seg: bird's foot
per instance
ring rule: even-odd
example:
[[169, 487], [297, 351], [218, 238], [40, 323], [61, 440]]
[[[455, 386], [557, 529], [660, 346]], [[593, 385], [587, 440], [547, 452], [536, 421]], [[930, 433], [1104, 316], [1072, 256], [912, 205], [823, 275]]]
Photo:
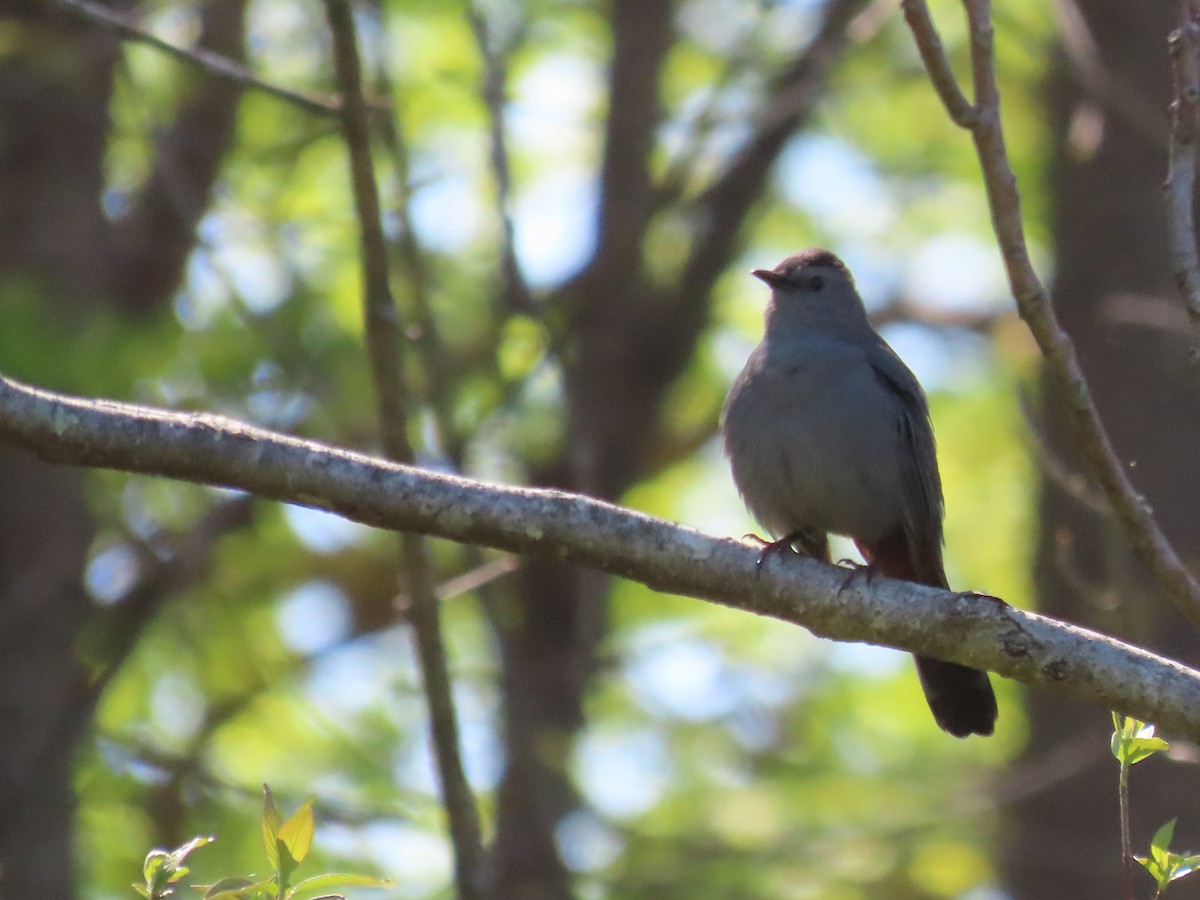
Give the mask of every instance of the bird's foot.
[[838, 566], [848, 571], [838, 591], [838, 597], [860, 578], [866, 578], [866, 586], [870, 588], [876, 573], [875, 567], [870, 564], [860, 563], [845, 557], [837, 562]]
[[800, 533], [796, 532], [774, 541], [768, 541], [758, 535], [751, 533], [744, 535], [744, 539], [752, 540], [761, 545], [761, 551], [756, 563], [756, 577], [760, 576], [763, 565], [772, 553], [795, 552], [793, 545], [795, 541], [799, 539]]

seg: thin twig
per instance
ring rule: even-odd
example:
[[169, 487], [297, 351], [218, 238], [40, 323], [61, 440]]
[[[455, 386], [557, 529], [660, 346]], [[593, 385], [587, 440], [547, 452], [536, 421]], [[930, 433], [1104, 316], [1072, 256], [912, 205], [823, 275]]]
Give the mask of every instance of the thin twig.
[[[438, 599], [444, 601], [466, 593], [479, 590], [489, 585], [496, 580], [516, 571], [520, 566], [519, 560], [511, 556], [503, 556], [487, 562], [482, 562], [465, 572], [438, 585], [435, 590]], [[402, 594], [395, 597], [394, 606], [406, 614], [412, 604], [412, 598]]]
[[[504, 58], [511, 53], [511, 45], [498, 51], [493, 45], [492, 34], [484, 14], [472, 3], [468, 13], [470, 22], [484, 65], [482, 97], [489, 114], [489, 159], [496, 192], [496, 208], [502, 231], [501, 260], [504, 289], [502, 293], [505, 308], [510, 311], [528, 313], [537, 309], [532, 293], [526, 281], [515, 250], [515, 229], [512, 213], [512, 179], [506, 132], [505, 113], [507, 72]], [[514, 44], [520, 38], [519, 37], [505, 43]]]
[[690, 118], [686, 133], [679, 141], [679, 150], [668, 163], [656, 189], [656, 206], [664, 209], [686, 194], [693, 184], [700, 168], [713, 155], [712, 136], [722, 123], [720, 115], [723, 104], [727, 104], [729, 92], [754, 64], [760, 61], [764, 10], [760, 5], [752, 22], [730, 40], [728, 48], [722, 52], [723, 66], [718, 74], [707, 84], [704, 103]]
[[[366, 339], [376, 389], [384, 448], [389, 458], [403, 463], [413, 463], [414, 455], [407, 433], [409, 405], [400, 353], [402, 335], [389, 283], [388, 257], [370, 147], [366, 105], [363, 100], [361, 70], [352, 13], [347, 0], [325, 0], [333, 42], [335, 68], [344, 106], [342, 121], [349, 155], [352, 183], [361, 231]], [[461, 759], [457, 721], [440, 621], [440, 612], [432, 564], [424, 540], [415, 534], [401, 535], [401, 552], [406, 593], [412, 598], [409, 614], [430, 715], [435, 757], [455, 855], [456, 886], [459, 900], [473, 900], [482, 896], [482, 841], [478, 814]]]
[[1200, 376], [1200, 260], [1198, 256], [1194, 216], [1197, 141], [1200, 125], [1200, 28], [1195, 21], [1191, 0], [1182, 0], [1180, 27], [1169, 34], [1168, 41], [1174, 78], [1174, 98], [1171, 108], [1168, 173], [1164, 188], [1168, 213], [1168, 231], [1172, 255], [1175, 282], [1192, 328], [1193, 336], [1190, 358], [1194, 373]]
[[1129, 768], [1128, 762], [1121, 760], [1119, 770], [1119, 807], [1120, 835], [1122, 855], [1122, 870], [1123, 900], [1133, 900], [1132, 875], [1133, 865], [1133, 857], [1130, 828], [1130, 811], [1128, 778]]
[[866, 4], [864, 0], [831, 0], [823, 5], [823, 17], [810, 43], [774, 78], [766, 104], [754, 128], [718, 176], [703, 191], [688, 208], [696, 230], [679, 281], [677, 294], [679, 307], [672, 320], [675, 329], [704, 327], [708, 320], [708, 307], [696, 300], [711, 295], [712, 288], [732, 257], [741, 227], [780, 155], [796, 131], [808, 121], [824, 92], [830, 73], [841, 58], [849, 41], [848, 27]]
[[[406, 322], [405, 335], [415, 347], [420, 357], [426, 385], [425, 397], [436, 421], [438, 450], [455, 470], [460, 469], [465, 451], [466, 439], [455, 426], [453, 417], [454, 387], [449, 373], [453, 364], [433, 311], [430, 286], [431, 278], [429, 261], [422, 249], [412, 215], [412, 199], [415, 187], [411, 175], [411, 156], [408, 143], [401, 127], [403, 101], [397, 99], [395, 115], [378, 118], [378, 135], [391, 165], [390, 177], [395, 206], [392, 212], [397, 226], [393, 246], [392, 268], [404, 286], [399, 293], [401, 316]], [[373, 0], [365, 9], [373, 20], [366, 36], [374, 41], [373, 56], [385, 60], [389, 49], [387, 31], [383, 26], [381, 0]], [[382, 96], [398, 98], [398, 91], [385, 66], [377, 66], [374, 74], [375, 90]]]
[[1150, 721], [1193, 742], [1200, 741], [1200, 672], [1104, 635], [1011, 607], [996, 599], [946, 591], [880, 577], [847, 591], [843, 570], [808, 559], [773, 557], [758, 571], [759, 547], [722, 539], [582, 495], [491, 484], [431, 472], [276, 433], [221, 416], [172, 412], [110, 401], [83, 400], [25, 386], [0, 376], [0, 442], [27, 448], [48, 461], [146, 474], [247, 491], [263, 498], [321, 509], [367, 525], [427, 535], [524, 554], [542, 554], [640, 582], [660, 591], [695, 597], [796, 624], [829, 639], [880, 644], [989, 670]]
[[201, 48], [184, 48], [158, 37], [147, 31], [125, 16], [91, 0], [51, 0], [59, 7], [91, 22], [111, 29], [126, 38], [155, 48], [185, 63], [218, 77], [226, 79], [244, 88], [257, 90], [292, 104], [308, 112], [326, 116], [341, 114], [341, 104], [338, 99], [300, 91], [268, 82], [257, 76], [244, 66], [220, 54]]
[[915, 38], [917, 47], [932, 83], [952, 120], [962, 128], [971, 128], [977, 119], [978, 112], [962, 91], [951, 68], [943, 46], [924, 0], [903, 0], [902, 7], [906, 21]]
[[[995, 232], [1018, 311], [1033, 335], [1045, 359], [1047, 370], [1062, 392], [1077, 441], [1091, 473], [1107, 497], [1137, 557], [1148, 566], [1169, 600], [1200, 629], [1200, 588], [1156, 522], [1148, 502], [1134, 489], [1103, 425], [1071, 340], [1060, 324], [1047, 291], [1034, 270], [1027, 249], [1015, 176], [1007, 155], [1000, 117], [1000, 100], [996, 77], [989, 0], [963, 0], [969, 24], [976, 117], [969, 127], [980, 163]], [[906, 9], [921, 8], [906, 18], [919, 46], [941, 47], [923, 0], [905, 0]], [[934, 62], [938, 74], [949, 68], [944, 62]]]
[[1099, 491], [1085, 473], [1072, 466], [1060, 456], [1056, 449], [1051, 447], [1034, 408], [1034, 402], [1025, 389], [1017, 392], [1017, 402], [1026, 426], [1026, 433], [1032, 445], [1030, 452], [1036, 453], [1040, 460], [1042, 472], [1069, 497], [1093, 513], [1104, 516], [1112, 516], [1112, 509], [1105, 495]]

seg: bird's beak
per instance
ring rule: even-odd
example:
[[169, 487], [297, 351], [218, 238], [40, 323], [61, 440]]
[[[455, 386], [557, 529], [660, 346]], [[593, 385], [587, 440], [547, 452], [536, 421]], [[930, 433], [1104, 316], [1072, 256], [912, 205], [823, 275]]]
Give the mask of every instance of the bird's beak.
[[783, 285], [784, 279], [782, 275], [772, 270], [760, 269], [755, 269], [751, 274], [765, 283], [772, 288], [778, 288]]

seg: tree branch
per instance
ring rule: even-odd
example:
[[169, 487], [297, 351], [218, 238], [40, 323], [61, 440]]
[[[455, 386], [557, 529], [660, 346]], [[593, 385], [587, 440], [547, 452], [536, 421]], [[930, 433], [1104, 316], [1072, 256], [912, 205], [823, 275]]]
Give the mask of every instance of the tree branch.
[[1190, 358], [1194, 372], [1200, 375], [1200, 260], [1197, 249], [1194, 213], [1197, 154], [1196, 144], [1200, 127], [1200, 29], [1196, 21], [1191, 0], [1182, 0], [1180, 27], [1168, 36], [1175, 88], [1171, 112], [1168, 173], [1164, 188], [1168, 213], [1168, 227], [1175, 282], [1192, 328], [1193, 336]]
[[[191, 73], [172, 121], [155, 142], [153, 167], [136, 192], [131, 210], [117, 219], [112, 230], [114, 265], [114, 294], [127, 312], [147, 313], [169, 302], [181, 283], [187, 263], [197, 243], [197, 226], [210, 207], [210, 195], [236, 137], [237, 114], [242, 92], [237, 82], [201, 74]], [[233, 66], [244, 56], [247, 0], [211, 0], [202, 8], [196, 53], [218, 53]]]
[[774, 81], [767, 105], [756, 127], [721, 174], [696, 200], [694, 215], [696, 236], [691, 244], [680, 281], [677, 304], [683, 317], [691, 313], [691, 327], [696, 328], [707, 319], [707, 307], [697, 303], [697, 298], [706, 297], [736, 251], [737, 238], [748, 213], [760, 197], [773, 166], [794, 133], [808, 120], [822, 95], [830, 73], [847, 45], [849, 24], [865, 5], [865, 0], [828, 0], [822, 10], [821, 25], [809, 44]]
[[0, 441], [22, 446], [51, 461], [160, 476], [245, 491], [264, 498], [326, 510], [363, 524], [528, 554], [543, 554], [641, 582], [660, 591], [690, 596], [796, 624], [828, 639], [881, 644], [989, 670], [1134, 716], [1200, 743], [1200, 673], [1160, 656], [1088, 630], [1013, 608], [994, 598], [955, 593], [882, 578], [845, 592], [843, 571], [809, 559], [773, 557], [756, 575], [757, 547], [724, 539], [586, 497], [555, 491], [493, 485], [431, 472], [272, 432], [216, 415], [177, 413], [109, 401], [71, 398], [0, 378]]
[[326, 116], [340, 114], [340, 104], [337, 98], [329, 98], [298, 91], [268, 82], [256, 76], [243, 65], [223, 55], [201, 48], [184, 48], [153, 35], [122, 15], [91, 0], [51, 0], [58, 6], [93, 23], [114, 30], [124, 38], [149, 45], [191, 66], [234, 83], [240, 87], [257, 90], [283, 100], [308, 112]]
[[[1007, 156], [1000, 116], [1000, 99], [996, 76], [989, 0], [963, 0], [969, 24], [976, 117], [968, 128], [975, 144], [996, 236], [1018, 311], [1033, 335], [1045, 359], [1046, 368], [1066, 398], [1075, 437], [1093, 475], [1111, 505], [1137, 557], [1146, 564], [1171, 602], [1200, 629], [1200, 588], [1160, 528], [1147, 501], [1135, 489], [1103, 425], [1071, 339], [1059, 322], [1048, 292], [1034, 270], [1027, 250], [1016, 179]], [[940, 44], [935, 31], [924, 0], [905, 0], [906, 8], [918, 10], [905, 16], [920, 47]]]
[[661, 120], [660, 70], [672, 45], [674, 4], [665, 0], [647, 4], [644, 0], [617, 0], [611, 5], [610, 22], [613, 43], [608, 85], [608, 112], [599, 177], [600, 205], [597, 224], [596, 250], [586, 270], [595, 273], [621, 272], [626, 279], [640, 270], [642, 246], [654, 207], [652, 165], [657, 129]]
[[931, 82], [952, 121], [964, 128], [973, 128], [979, 113], [963, 93], [951, 68], [942, 43], [933, 23], [928, 9], [923, 0], [902, 0], [902, 9], [907, 23], [914, 36], [922, 60], [929, 74]]
[[489, 124], [489, 162], [496, 193], [495, 207], [501, 230], [501, 271], [503, 276], [502, 307], [507, 312], [531, 313], [537, 309], [533, 294], [526, 280], [515, 250], [515, 229], [512, 212], [512, 172], [507, 140], [505, 113], [508, 71], [506, 62], [521, 39], [520, 32], [504, 41], [505, 46], [497, 48], [485, 13], [472, 3], [468, 11], [468, 16], [484, 66], [481, 97], [488, 112]]
[[[350, 159], [351, 179], [361, 231], [366, 339], [376, 389], [384, 447], [389, 459], [412, 463], [415, 455], [407, 434], [409, 405], [401, 355], [402, 338], [397, 309], [389, 285], [388, 256], [370, 146], [367, 110], [362, 91], [361, 67], [351, 9], [347, 0], [326, 0], [337, 79], [343, 98], [342, 123]], [[476, 900], [483, 895], [483, 848], [477, 809], [466, 777], [459, 747], [458, 726], [441, 627], [433, 566], [424, 541], [414, 533], [401, 535], [402, 579], [412, 601], [408, 610], [430, 716], [435, 759], [454, 852], [458, 900]]]

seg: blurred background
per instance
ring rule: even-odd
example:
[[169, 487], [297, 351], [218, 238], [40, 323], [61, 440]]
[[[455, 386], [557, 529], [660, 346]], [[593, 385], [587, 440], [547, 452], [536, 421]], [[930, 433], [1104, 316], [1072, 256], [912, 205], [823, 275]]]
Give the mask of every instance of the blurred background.
[[[1031, 342], [1012, 310], [969, 140], [940, 109], [894, 0], [371, 0], [355, 7], [380, 185], [414, 413], [408, 428], [423, 465], [485, 479], [582, 491], [726, 536], [752, 531], [714, 437], [723, 394], [759, 336], [766, 290], [747, 274], [807, 245], [827, 246], [845, 258], [879, 327], [930, 392], [946, 500], [950, 583], [1113, 632], [1195, 665], [1197, 636], [1166, 607], [1082, 471]], [[1057, 898], [1117, 896], [1120, 860], [1109, 712], [998, 681], [1002, 714], [995, 738], [957, 742], [934, 727], [905, 654], [819, 640], [796, 628], [538, 559], [433, 543], [464, 754], [484, 820], [497, 898]], [[0, 447], [0, 895], [17, 898], [127, 898], [146, 850], [215, 832], [184, 883], [265, 869], [257, 823], [263, 781], [285, 809], [317, 796], [316, 866], [386, 875], [396, 885], [355, 897], [450, 898], [451, 859], [397, 567], [396, 538], [322, 514], [192, 485], [54, 467]], [[79, 0], [0, 0], [0, 372], [48, 388], [182, 409], [208, 410], [334, 444], [378, 452], [377, 409], [363, 342], [359, 236], [339, 119], [320, 106], [230, 81], [111, 27]], [[1183, 314], [1173, 294], [1162, 204], [1174, 1], [1009, 0], [993, 10], [1006, 127], [1036, 258], [1078, 347], [1119, 450], [1185, 559], [1198, 554], [1200, 412]], [[107, 6], [150, 35], [239, 62], [265, 83], [317, 98], [335, 93], [328, 24], [319, 0], [114, 0]], [[1134, 845], [1143, 851], [1157, 825], [1178, 814], [1177, 846], [1200, 850], [1194, 754], [1182, 745], [1133, 773]], [[962, 8], [945, 0], [931, 6], [958, 72], [967, 74]]]

